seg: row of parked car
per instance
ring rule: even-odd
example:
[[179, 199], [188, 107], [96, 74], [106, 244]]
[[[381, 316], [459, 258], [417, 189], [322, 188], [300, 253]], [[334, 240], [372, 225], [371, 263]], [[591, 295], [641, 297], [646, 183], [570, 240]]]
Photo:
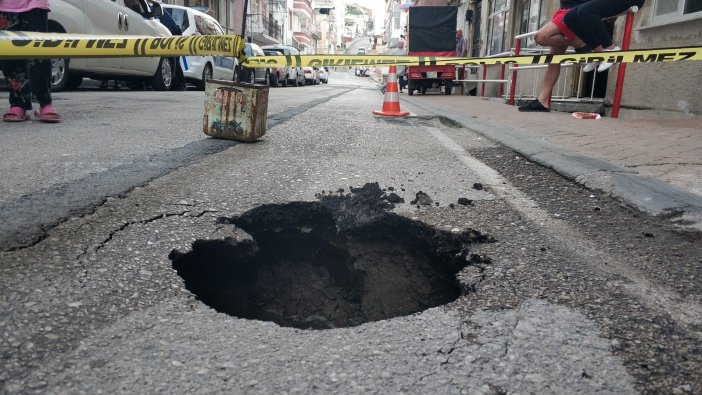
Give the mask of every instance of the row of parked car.
[[[265, 69], [259, 68], [254, 69], [244, 67], [241, 80], [246, 82], [267, 84], [271, 86], [302, 86], [308, 84], [328, 83], [329, 77], [329, 72], [327, 68], [307, 67], [298, 68], [296, 67], [277, 67]], [[295, 48], [291, 46], [281, 45], [269, 45], [261, 47], [255, 44], [247, 43], [245, 49], [246, 56], [274, 56], [299, 55], [299, 51]]]
[[[150, 85], [153, 90], [168, 90], [174, 87], [175, 75], [179, 62], [187, 82], [203, 90], [207, 79], [212, 78], [281, 86], [328, 83], [328, 70], [322, 69], [288, 67], [284, 68], [254, 69], [240, 66], [235, 57], [219, 56], [184, 56], [179, 58], [132, 57], [128, 58], [87, 58], [57, 59], [52, 61], [52, 87], [54, 91], [77, 88], [85, 77], [101, 80], [120, 80], [136, 86]], [[194, 35], [221, 35], [226, 33], [220, 24], [211, 16], [192, 8], [166, 4], [151, 0], [52, 0], [51, 5], [52, 9], [49, 15], [49, 32], [109, 35], [145, 35], [149, 36]], [[294, 47], [279, 45], [261, 47], [252, 43], [247, 43], [245, 49], [246, 56], [285, 55], [299, 54]]]

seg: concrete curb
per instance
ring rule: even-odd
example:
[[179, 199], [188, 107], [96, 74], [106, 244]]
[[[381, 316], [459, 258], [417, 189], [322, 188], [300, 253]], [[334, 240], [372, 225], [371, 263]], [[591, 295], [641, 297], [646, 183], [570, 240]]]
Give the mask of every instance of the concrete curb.
[[525, 131], [498, 123], [460, 115], [442, 112], [441, 109], [421, 103], [415, 103], [402, 98], [405, 103], [446, 118], [489, 139], [499, 143], [544, 166], [588, 188], [604, 192], [623, 203], [638, 210], [654, 216], [670, 218], [677, 224], [702, 232], [702, 197], [685, 191], [655, 178], [639, 175], [635, 172], [603, 160], [587, 156], [552, 143], [528, 136]]

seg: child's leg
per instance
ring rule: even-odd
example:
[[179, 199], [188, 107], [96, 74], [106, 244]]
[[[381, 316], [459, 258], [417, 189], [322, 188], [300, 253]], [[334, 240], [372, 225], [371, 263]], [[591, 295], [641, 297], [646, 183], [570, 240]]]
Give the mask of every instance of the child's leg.
[[[29, 74], [31, 82], [31, 90], [37, 99], [40, 105], [44, 106], [52, 103], [51, 90], [51, 64], [49, 60], [31, 60], [29, 63]], [[27, 31], [44, 32], [48, 31], [48, 10], [36, 9], [24, 13], [20, 16], [24, 21], [23, 30]]]

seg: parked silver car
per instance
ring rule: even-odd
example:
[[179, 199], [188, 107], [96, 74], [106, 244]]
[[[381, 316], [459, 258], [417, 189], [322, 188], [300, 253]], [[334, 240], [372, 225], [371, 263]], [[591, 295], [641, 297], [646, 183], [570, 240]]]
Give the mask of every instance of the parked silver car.
[[[270, 84], [270, 68], [252, 68], [240, 66], [239, 75], [239, 81], [243, 82], [256, 83], [266, 85]], [[246, 56], [265, 56], [265, 55], [261, 47], [253, 43], [246, 43], [244, 50]]]
[[[305, 76], [302, 68], [292, 67], [285, 67], [285, 78], [279, 80], [283, 86], [291, 85], [292, 86], [301, 86], [305, 85]], [[300, 55], [299, 51], [295, 48], [291, 46], [274, 44], [275, 45], [266, 45], [261, 48], [268, 51], [274, 51], [279, 52], [286, 56], [291, 55]]]
[[[132, 8], [125, 6], [125, 0], [52, 0], [49, 16], [49, 32], [109, 35], [127, 35], [172, 36], [168, 29], [155, 19], [162, 15], [163, 11], [159, 3], [151, 4], [144, 0], [130, 0]], [[106, 80], [111, 79], [148, 82], [154, 90], [168, 90], [173, 86], [176, 60], [172, 58], [146, 57], [127, 57], [125, 58], [77, 58], [52, 60], [52, 90], [57, 91], [78, 87], [84, 77]]]

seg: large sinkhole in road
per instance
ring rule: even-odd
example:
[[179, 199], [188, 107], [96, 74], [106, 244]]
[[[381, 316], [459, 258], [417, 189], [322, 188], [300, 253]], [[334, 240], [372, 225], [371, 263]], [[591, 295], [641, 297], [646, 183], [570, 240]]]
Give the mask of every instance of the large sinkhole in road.
[[471, 243], [488, 241], [486, 237], [473, 229], [458, 233], [445, 232], [387, 211], [393, 205], [388, 203], [382, 190], [374, 182], [345, 195], [320, 196], [320, 202], [293, 202], [285, 204], [260, 206], [238, 217], [221, 219], [220, 223], [236, 225], [250, 235], [252, 239], [197, 240], [188, 253], [172, 252], [173, 266], [185, 281], [186, 288], [196, 295], [202, 302], [223, 313], [242, 318], [271, 321], [283, 326], [307, 329], [324, 329], [359, 325], [368, 322], [411, 314], [455, 300], [462, 293], [455, 274], [477, 257], [467, 249]]

